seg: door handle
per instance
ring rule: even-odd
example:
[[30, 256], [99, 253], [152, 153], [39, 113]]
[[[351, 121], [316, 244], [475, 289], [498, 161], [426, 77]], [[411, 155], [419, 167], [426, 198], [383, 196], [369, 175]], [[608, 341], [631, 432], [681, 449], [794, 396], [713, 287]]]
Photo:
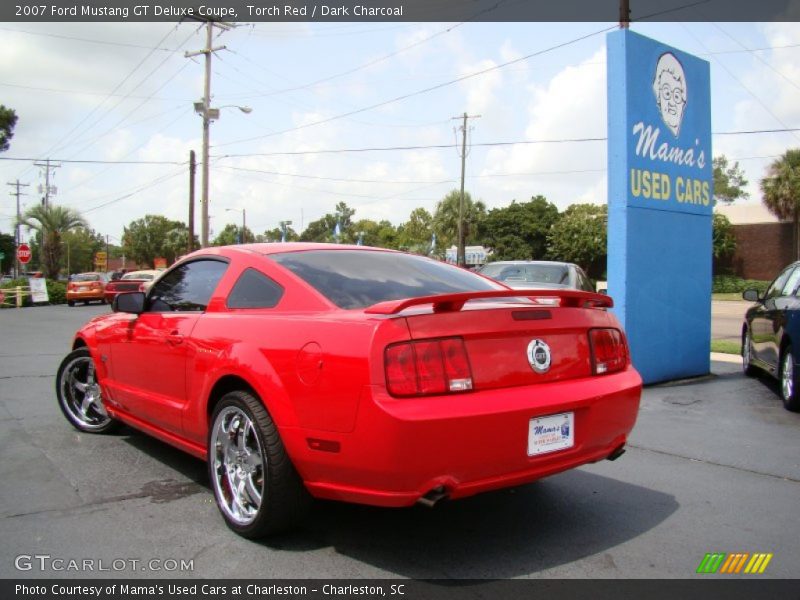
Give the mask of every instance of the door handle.
[[182, 343], [184, 338], [182, 335], [176, 332], [173, 332], [168, 335], [166, 340], [168, 344], [174, 345], [178, 345]]

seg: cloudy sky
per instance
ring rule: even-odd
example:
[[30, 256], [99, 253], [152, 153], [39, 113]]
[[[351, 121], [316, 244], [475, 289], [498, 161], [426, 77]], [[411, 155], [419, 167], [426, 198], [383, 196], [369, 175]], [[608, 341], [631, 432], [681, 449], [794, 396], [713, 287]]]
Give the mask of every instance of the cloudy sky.
[[[465, 112], [481, 117], [470, 120], [466, 188], [492, 208], [541, 193], [562, 209], [576, 202], [606, 202], [606, 153], [604, 141], [575, 141], [606, 137], [605, 30], [614, 24], [480, 23], [428, 23], [294, 24], [260, 23], [239, 26], [216, 37], [215, 44], [227, 46], [215, 55], [212, 66], [212, 104], [221, 108], [221, 119], [211, 125], [211, 236], [246, 211], [248, 228], [260, 233], [290, 219], [298, 231], [343, 201], [356, 210], [356, 218], [388, 219], [397, 226], [419, 205], [433, 211], [438, 200], [459, 185], [460, 168], [455, 117]], [[52, 181], [58, 191], [51, 201], [79, 209], [96, 231], [118, 242], [126, 224], [149, 213], [187, 221], [189, 150], [201, 151], [201, 121], [191, 105], [202, 97], [203, 59], [184, 59], [184, 51], [201, 49], [206, 38], [197, 24], [69, 23], [0, 23], [0, 104], [16, 109], [19, 119], [10, 150], [0, 156], [0, 183], [19, 181], [30, 184], [22, 206], [39, 201], [44, 172], [27, 159], [62, 161]], [[751, 202], [761, 202], [757, 184], [769, 163], [790, 147], [800, 147], [800, 132], [730, 134], [743, 131], [789, 129], [800, 127], [800, 24], [700, 23], [633, 24], [633, 30], [707, 59], [711, 62], [713, 152], [739, 161], [750, 181]], [[15, 209], [13, 196], [1, 195], [0, 232], [10, 233]], [[235, 106], [252, 107], [248, 115]]]

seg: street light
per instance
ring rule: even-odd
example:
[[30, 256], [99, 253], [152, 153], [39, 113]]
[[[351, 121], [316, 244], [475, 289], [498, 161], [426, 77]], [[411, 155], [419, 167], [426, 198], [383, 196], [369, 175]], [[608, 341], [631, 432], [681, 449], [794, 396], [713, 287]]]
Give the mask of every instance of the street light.
[[243, 209], [233, 208], [226, 208], [225, 210], [226, 212], [231, 211], [237, 211], [237, 212], [241, 211], [242, 215], [242, 228], [240, 238], [240, 243], [242, 244], [246, 243], [245, 235], [246, 219], [246, 209], [242, 208]]
[[241, 112], [248, 114], [252, 112], [252, 108], [246, 106], [228, 105], [216, 108], [210, 107], [210, 93], [208, 87], [208, 77], [207, 75], [205, 94], [203, 100], [194, 103], [194, 110], [203, 118], [203, 138], [202, 175], [201, 246], [205, 248], [209, 246], [209, 219], [208, 215], [209, 193], [209, 152], [210, 142], [209, 138], [210, 132], [209, 128], [211, 121], [219, 119], [220, 115], [220, 108], [238, 108]]

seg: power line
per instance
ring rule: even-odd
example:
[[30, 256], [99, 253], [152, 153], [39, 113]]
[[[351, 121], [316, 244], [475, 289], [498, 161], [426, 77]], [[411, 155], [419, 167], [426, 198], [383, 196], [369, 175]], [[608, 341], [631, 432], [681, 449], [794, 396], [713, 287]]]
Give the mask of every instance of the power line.
[[215, 145], [221, 147], [239, 143], [247, 142], [283, 134], [293, 131], [327, 123], [404, 100], [449, 86], [505, 67], [514, 64], [563, 48], [615, 29], [615, 26], [602, 29], [547, 48], [509, 61], [456, 78], [452, 80], [409, 93], [362, 108], [276, 132], [231, 141]]
[[62, 143], [66, 139], [67, 139], [101, 108], [112, 96], [111, 95], [116, 93], [153, 54], [162, 43], [177, 30], [177, 26], [168, 31], [159, 41], [136, 65], [110, 92], [103, 100], [99, 103], [85, 116], [44, 153], [46, 155], [55, 151]]
[[[175, 165], [186, 164], [186, 161], [137, 161], [115, 160], [83, 159], [51, 159], [52, 161], [61, 163], [84, 164], [114, 164], [127, 165], [131, 164], [142, 165]], [[0, 156], [0, 161], [7, 161], [30, 162], [41, 160], [39, 158], [21, 157], [6, 157]]]
[[[0, 82], [0, 86], [16, 88], [37, 91], [41, 91], [54, 93], [71, 94], [78, 95], [97, 96], [125, 97], [131, 99], [144, 99], [164, 101], [177, 101], [182, 99], [176, 98], [170, 98], [147, 96], [139, 96], [124, 94], [109, 94], [105, 92], [100, 92], [86, 91], [58, 88], [39, 87], [8, 83], [6, 82]], [[190, 100], [181, 100], [185, 102], [190, 102]]]
[[[401, 146], [373, 147], [329, 149], [294, 151], [282, 151], [263, 153], [245, 153], [218, 155], [213, 157], [219, 159], [253, 157], [283, 156], [352, 153], [419, 150], [436, 149], [450, 149], [457, 148], [459, 144], [452, 143], [448, 144], [413, 145]], [[522, 145], [577, 143], [602, 142], [607, 141], [608, 137], [585, 137], [583, 138], [569, 138], [507, 141], [473, 143], [471, 147], [490, 147]], [[800, 131], [800, 128], [781, 128], [779, 129], [747, 130], [741, 131], [715, 132], [711, 135], [740, 135], [765, 134]]]
[[85, 38], [45, 32], [39, 32], [1, 27], [0, 26], [0, 30], [5, 31], [30, 35], [41, 36], [69, 40], [97, 44], [144, 49], [169, 52], [176, 52], [179, 50], [175, 49], [157, 47], [153, 48], [149, 46], [122, 42], [117, 42]]

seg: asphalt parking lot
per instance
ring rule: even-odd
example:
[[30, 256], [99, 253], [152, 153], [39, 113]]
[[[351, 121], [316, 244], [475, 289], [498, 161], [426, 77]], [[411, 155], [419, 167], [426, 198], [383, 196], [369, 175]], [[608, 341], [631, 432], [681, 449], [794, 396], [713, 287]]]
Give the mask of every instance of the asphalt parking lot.
[[[57, 408], [53, 389], [56, 370], [79, 324], [109, 308], [52, 306], [0, 312], [0, 577], [211, 577], [308, 578], [681, 578], [726, 576], [695, 575], [706, 552], [766, 552], [774, 555], [764, 575], [731, 575], [742, 578], [794, 578], [800, 574], [800, 414], [785, 412], [772, 382], [744, 377], [736, 363], [712, 362], [712, 376], [686, 383], [647, 388], [627, 453], [620, 460], [587, 466], [519, 488], [491, 493], [435, 507], [394, 510], [326, 502], [317, 503], [307, 524], [297, 532], [259, 543], [238, 538], [225, 527], [215, 507], [203, 463], [128, 428], [110, 437], [81, 434], [68, 425]], [[18, 571], [19, 555], [69, 559], [126, 560], [126, 567], [118, 572], [62, 572], [33, 565], [30, 570]], [[157, 570], [171, 560], [194, 562], [191, 571]], [[140, 566], [154, 559], [162, 560], [151, 569]]]

